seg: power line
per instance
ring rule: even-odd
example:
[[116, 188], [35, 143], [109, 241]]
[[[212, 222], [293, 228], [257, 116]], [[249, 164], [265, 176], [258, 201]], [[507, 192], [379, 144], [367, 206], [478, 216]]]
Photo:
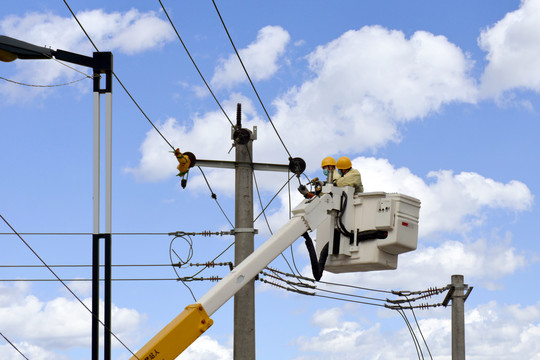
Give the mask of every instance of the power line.
[[217, 199], [217, 196], [213, 191], [209, 183], [207, 178], [202, 169], [199, 165], [198, 167], [209, 189], [211, 193], [211, 197], [213, 198], [223, 214], [231, 226], [233, 229], [234, 227], [234, 226], [219, 203]]
[[[167, 267], [171, 266], [171, 264], [113, 264], [112, 267]], [[58, 265], [48, 265], [48, 267], [53, 268], [78, 268], [91, 267], [94, 265], [80, 264], [62, 264]], [[47, 267], [44, 265], [0, 265], [0, 268], [42, 268]], [[101, 264], [100, 267], [104, 267], [106, 265]], [[178, 263], [173, 266], [180, 266]]]
[[[362, 290], [392, 294], [393, 294], [393, 291], [387, 290], [376, 289], [347, 284], [338, 283], [334, 282], [330, 282], [319, 280], [320, 281], [315, 281], [315, 279], [302, 276], [301, 278], [304, 280], [307, 280], [315, 283], [316, 282], [323, 284], [333, 285], [337, 286], [346, 287]], [[276, 269], [271, 268], [267, 267], [270, 271], [280, 273], [286, 276], [293, 277], [297, 277], [293, 274], [290, 274], [284, 273]]]
[[211, 89], [208, 83], [202, 74], [202, 73], [190, 53], [187, 47], [182, 39], [173, 22], [163, 4], [160, 0], [158, 0], [170, 24], [174, 30], [183, 47], [195, 68], [209, 91], [223, 113], [233, 128], [235, 126], [221, 105], [219, 101]]
[[66, 0], [63, 0], [65, 4], [71, 13], [73, 17], [79, 25], [82, 30], [95, 49], [95, 50], [99, 52], [98, 48], [97, 47], [90, 37], [88, 33], [86, 31], [69, 5]]
[[[80, 232], [20, 232], [19, 235], [30, 235], [34, 236], [36, 235], [51, 236], [76, 236], [87, 235], [91, 235], [94, 233]], [[169, 235], [169, 233], [155, 232], [141, 232], [143, 233], [135, 232], [119, 232], [117, 233], [111, 233], [111, 235]], [[0, 233], [0, 235], [15, 235], [12, 233]]]
[[[152, 126], [169, 146], [174, 150], [176, 150], [160, 131], [150, 119], [127, 89], [119, 78], [114, 71], [112, 73], [120, 85], [136, 106]], [[63, 0], [65, 4], [83, 32], [91, 43], [96, 51], [100, 52], [99, 50], [83, 26], [69, 5], [66, 0]]]
[[233, 48], [249, 81], [268, 119], [270, 123], [288, 155], [291, 160], [292, 157], [284, 142], [276, 128], [266, 108], [263, 103], [261, 98], [258, 93], [250, 76], [240, 56], [238, 51], [226, 26], [218, 8], [214, 0], [212, 0], [217, 13], [225, 30]]
[[147, 114], [146, 114], [138, 103], [124, 85], [115, 72], [113, 72], [113, 75], [118, 82], [132, 101], [140, 111], [147, 120], [158, 133], [162, 138], [169, 146], [173, 151], [175, 150], [174, 146], [170, 143], [162, 133], [157, 127], [150, 119]]
[[[293, 174], [294, 175], [290, 176], [283, 186], [279, 189], [267, 204], [261, 211], [254, 220], [254, 222], [259, 218], [273, 201], [279, 194], [283, 189], [284, 187], [288, 185], [293, 177], [297, 175]], [[262, 207], [262, 204], [261, 205]]]
[[[115, 279], [111, 279], [111, 281], [180, 281], [180, 278], [117, 278]], [[0, 282], [56, 282], [60, 279], [53, 279], [36, 278], [32, 279], [0, 279]], [[65, 278], [60, 281], [69, 282], [88, 282], [94, 280], [89, 278], [77, 278], [67, 279]], [[105, 281], [105, 279], [99, 279], [99, 281]]]
[[0, 336], [2, 336], [17, 352], [26, 359], [29, 360], [15, 345], [1, 332], [0, 331]]
[[0, 79], [5, 80], [5, 81], [19, 85], [30, 87], [46, 88], [53, 87], [57, 87], [70, 85], [79, 82], [83, 80], [86, 80], [87, 77], [66, 83], [58, 84], [43, 85], [33, 84], [29, 84], [16, 81], [3, 77], [0, 76]]
[[411, 311], [415, 320], [418, 330], [423, 340], [425, 346], [428, 352], [431, 359], [433, 359], [431, 352], [421, 329], [418, 321], [415, 314], [414, 309], [411, 308]]
[[47, 264], [28, 243], [24, 240], [4, 217], [0, 213], [0, 217], [13, 232], [28, 248], [47, 268], [54, 276], [78, 301], [100, 324], [110, 332], [112, 336], [114, 336], [117, 341], [134, 356], [138, 358], [129, 347], [122, 342], [112, 331], [112, 330], [107, 328], [103, 322], [101, 321], [97, 315], [92, 313], [92, 312], [86, 305], [52, 269]]
[[424, 359], [423, 353], [415, 333], [406, 315], [403, 310], [399, 309], [397, 311], [402, 317], [408, 329], [414, 344], [416, 352], [417, 352], [418, 359]]

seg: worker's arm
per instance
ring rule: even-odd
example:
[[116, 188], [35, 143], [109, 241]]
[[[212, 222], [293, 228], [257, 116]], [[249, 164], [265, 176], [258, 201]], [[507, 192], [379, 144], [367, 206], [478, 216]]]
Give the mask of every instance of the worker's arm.
[[268, 240], [237, 266], [224, 278], [208, 291], [205, 295], [201, 297], [198, 303], [189, 306], [178, 316], [155, 336], [140, 350], [130, 359], [149, 360], [147, 359], [173, 360], [204, 332], [213, 323], [209, 317], [231, 298], [239, 290], [251, 280], [306, 231], [315, 229], [329, 216], [327, 211], [338, 207], [334, 200], [339, 198], [326, 193], [321, 196], [308, 200], [304, 200], [298, 207], [293, 210], [293, 218], [288, 222]]
[[359, 171], [355, 169], [351, 169], [348, 173], [343, 176], [336, 181], [336, 185], [340, 187], [349, 186], [355, 187], [357, 193], [358, 192], [363, 192], [363, 187], [361, 179], [361, 176]]

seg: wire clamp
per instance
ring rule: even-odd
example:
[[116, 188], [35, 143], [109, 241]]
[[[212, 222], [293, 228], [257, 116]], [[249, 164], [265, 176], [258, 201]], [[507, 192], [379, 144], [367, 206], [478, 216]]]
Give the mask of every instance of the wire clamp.
[[250, 228], [236, 228], [231, 230], [231, 234], [233, 235], [241, 233], [249, 233], [258, 234], [258, 229]]

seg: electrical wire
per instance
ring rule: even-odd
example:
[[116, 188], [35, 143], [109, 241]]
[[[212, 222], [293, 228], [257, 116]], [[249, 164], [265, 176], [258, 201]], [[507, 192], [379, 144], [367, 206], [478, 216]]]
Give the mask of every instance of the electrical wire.
[[[245, 144], [247, 154], [249, 155], [250, 161], [252, 168], [252, 174], [254, 181], [259, 201], [261, 208], [263, 208], [262, 199], [261, 196], [258, 185], [256, 177], [255, 172], [253, 169], [253, 160], [251, 152], [250, 152], [247, 144]], [[263, 215], [268, 228], [271, 235], [273, 235], [273, 233], [269, 223], [265, 212], [264, 209], [262, 211]], [[280, 254], [285, 261], [291, 272], [294, 273], [294, 271], [289, 262], [283, 253]], [[301, 282], [299, 278], [297, 279]], [[255, 220], [252, 222], [255, 223]]]
[[66, 0], [63, 0], [65, 4], [71, 13], [73, 17], [79, 25], [82, 30], [95, 49], [95, 50], [99, 52], [98, 48], [97, 47], [90, 37], [88, 33], [86, 31], [69, 5]]
[[29, 358], [24, 355], [15, 345], [15, 344], [10, 341], [2, 332], [0, 332], [0, 336], [2, 336], [17, 352], [26, 359], [29, 360]]
[[[310, 285], [309, 287], [315, 290], [317, 290], [323, 292], [331, 293], [337, 295], [345, 296], [364, 299], [366, 300], [370, 300], [382, 302], [387, 302], [387, 299], [383, 299], [379, 298], [365, 296], [342, 292], [325, 289], [321, 288], [316, 285]], [[291, 285], [304, 286], [306, 285], [303, 283], [291, 283], [289, 280], [285, 282]], [[269, 269], [273, 272], [276, 272], [271, 269]], [[275, 276], [269, 275], [267, 275], [273, 277]], [[315, 284], [318, 282], [314, 282]]]
[[93, 313], [87, 306], [70, 288], [47, 264], [29, 244], [24, 240], [4, 217], [0, 213], [0, 217], [6, 224], [14, 233], [28, 248], [47, 268], [54, 276], [79, 302], [106, 330], [110, 332], [113, 337], [126, 349], [134, 356], [138, 359], [138, 358], [129, 347], [120, 340], [117, 335], [112, 332], [112, 330], [105, 326], [105, 324], [99, 319], [98, 315]]
[[219, 101], [211, 89], [208, 83], [202, 74], [202, 73], [190, 53], [187, 47], [181, 37], [168, 13], [163, 4], [160, 0], [158, 0], [170, 24], [174, 30], [183, 47], [195, 68], [209, 91], [223, 113], [233, 128], [235, 126], [221, 105]]
[[203, 171], [199, 165], [198, 167], [211, 193], [211, 197], [213, 198], [223, 214], [229, 223], [232, 228], [234, 228], [234, 226], [219, 203], [217, 199], [217, 196], [213, 191], [204, 172]]
[[[264, 212], [270, 205], [273, 201], [279, 194], [282, 191], [285, 186], [290, 185], [290, 182], [295, 175], [294, 173], [292, 176], [291, 175], [282, 187], [281, 187], [271, 199], [268, 203], [255, 218], [254, 221], [255, 222]], [[261, 205], [262, 207], [262, 204]]]
[[[79, 232], [20, 232], [19, 235], [29, 235], [36, 236], [34, 235], [53, 236], [72, 236], [89, 235], [93, 235], [93, 233]], [[130, 232], [128, 233], [111, 233], [111, 235], [146, 235], [144, 236], [151, 235], [169, 235], [169, 233], [156, 233], [158, 232], [150, 233], [152, 232], [144, 233]], [[13, 233], [0, 233], [0, 235], [9, 235], [13, 236]]]
[[[123, 89], [147, 120], [174, 152], [175, 149], [172, 145], [161, 132], [157, 127], [150, 119], [119, 78], [116, 73], [112, 72], [115, 78]], [[206, 81], [202, 75], [184, 43], [174, 25], [161, 1], [159, 1], [168, 19], [185, 49], [200, 75], [203, 80], [224, 114], [228, 120], [230, 124], [234, 126], [234, 125], [215, 96], [214, 95]], [[66, 0], [63, 0], [66, 5], [74, 18], [77, 22], [84, 33], [88, 39], [92, 44], [94, 46], [95, 50], [99, 52], [99, 50], [89, 35], [86, 31], [81, 23], [69, 5]], [[209, 183], [201, 168], [199, 167], [211, 192], [214, 199], [231, 226], [234, 227], [217, 200], [216, 194], [212, 191]]]
[[11, 83], [24, 86], [31, 87], [46, 88], [53, 87], [57, 87], [70, 85], [81, 81], [86, 79], [88, 77], [83, 78], [73, 81], [67, 83], [57, 84], [46, 85], [30, 84], [20, 82], [5, 78], [0, 76], [0, 79], [4, 80]]
[[[357, 286], [348, 284], [344, 284], [319, 280], [317, 282], [323, 284], [339, 286], [344, 287], [375, 292], [378, 292], [390, 294], [394, 294], [394, 292], [389, 290], [383, 290]], [[293, 274], [290, 274], [284, 273], [276, 269], [271, 268], [267, 267], [271, 271], [280, 273], [286, 276], [293, 277], [297, 277]], [[311, 278], [301, 276], [303, 280], [307, 280], [312, 282], [316, 282], [315, 280]]]
[[[113, 264], [112, 267], [167, 267], [172, 266], [169, 264]], [[48, 267], [53, 268], [78, 268], [93, 267], [93, 265], [81, 264], [62, 264], [58, 265], [48, 265]], [[0, 265], [0, 268], [42, 268], [47, 267], [44, 265]], [[101, 264], [100, 267], [104, 267], [106, 265]], [[175, 266], [179, 266], [176, 263]]]
[[[310, 289], [317, 290], [315, 292], [297, 291], [293, 285], [299, 285], [272, 275], [263, 272], [262, 274], [284, 282], [288, 285], [294, 287], [289, 287], [272, 282], [264, 279], [260, 279], [262, 282], [270, 284], [279, 288], [305, 295], [314, 296], [336, 300], [374, 306], [389, 308], [397, 311], [403, 319], [411, 336], [417, 353], [418, 359], [424, 359], [424, 355], [418, 338], [405, 313], [404, 308], [399, 305], [395, 307], [389, 307], [385, 304], [382, 305], [371, 302], [350, 299], [343, 296], [352, 297], [382, 302], [388, 302], [388, 299], [382, 299], [338, 292], [321, 289], [313, 285], [309, 286]], [[433, 360], [431, 352], [419, 325], [418, 321], [414, 312], [413, 307], [410, 303], [410, 308], [412, 312], [418, 329], [428, 352], [431, 360]], [[341, 297], [321, 295], [319, 291], [329, 292], [340, 296]], [[426, 291], [432, 291], [432, 289]]]
[[[289, 220], [291, 219], [292, 213], [291, 191], [290, 185], [290, 181], [295, 175], [294, 173], [289, 179], [287, 183], [288, 189], [288, 210]], [[295, 269], [298, 274], [302, 274], [301, 273], [297, 267], [294, 256], [293, 246], [292, 245], [289, 247], [291, 254], [292, 261]], [[288, 171], [288, 176], [290, 175], [290, 171]]]
[[[169, 255], [172, 267], [177, 276], [178, 280], [180, 277], [177, 271], [174, 263], [172, 257], [173, 251], [180, 261], [179, 264], [178, 262], [179, 267], [189, 262], [193, 255], [193, 243], [190, 236], [176, 236], [170, 241], [169, 251]], [[179, 237], [183, 238], [189, 246], [188, 254], [186, 259], [184, 262], [181, 258], [172, 247], [173, 243]], [[196, 298], [193, 292], [189, 286], [182, 280], [180, 280], [184, 286], [188, 289], [192, 296], [196, 303]]]
[[[179, 281], [180, 278], [117, 278], [115, 279], [111, 279], [111, 281]], [[59, 279], [51, 279], [36, 278], [32, 279], [0, 279], [0, 282], [57, 282]], [[73, 278], [71, 279], [63, 278], [62, 281], [67, 282], [86, 282], [93, 281], [93, 279], [85, 278]], [[99, 281], [106, 281], [103, 279], [99, 279]]]
[[248, 79], [266, 115], [278, 138], [283, 146], [289, 157], [290, 160], [292, 157], [284, 142], [276, 128], [266, 108], [263, 103], [261, 98], [258, 93], [250, 76], [244, 64], [234, 43], [225, 23], [217, 6], [214, 0], [212, 0], [217, 13], [226, 32], [232, 46]]
[[345, 299], [337, 297], [324, 295], [318, 294], [317, 293], [313, 295], [317, 297], [318, 297], [331, 299], [336, 300], [361, 304], [373, 306], [382, 307], [384, 308], [386, 306], [379, 304], [362, 301], [349, 299]]
[[402, 317], [408, 329], [413, 341], [417, 354], [419, 360], [424, 358], [418, 339], [411, 325], [406, 315], [402, 309], [398, 309], [397, 311]]
[[[152, 121], [150, 119], [138, 103], [127, 89], [114, 71], [112, 73], [115, 78], [126, 93], [132, 101], [144, 116], [152, 126], [169, 146], [174, 151], [175, 149], [169, 141], [165, 137]], [[78, 24], [79, 26], [93, 46], [96, 51], [100, 53], [100, 51], [95, 44], [73, 11], [69, 5], [66, 0], [63, 1]]]
[[430, 350], [425, 338], [421, 329], [419, 323], [417, 319], [413, 307], [412, 309], [412, 304], [408, 303], [411, 305], [411, 309], [410, 309], [414, 318], [419, 332], [423, 340], [425, 346], [427, 350], [431, 360], [433, 360], [433, 358]]
[[136, 106], [151, 125], [158, 133], [162, 138], [169, 146], [173, 151], [175, 150], [174, 146], [170, 143], [162, 133], [157, 127], [150, 119], [146, 113], [145, 113], [141, 107], [128, 90], [124, 85], [115, 72], [113, 72], [113, 75], [117, 81]]

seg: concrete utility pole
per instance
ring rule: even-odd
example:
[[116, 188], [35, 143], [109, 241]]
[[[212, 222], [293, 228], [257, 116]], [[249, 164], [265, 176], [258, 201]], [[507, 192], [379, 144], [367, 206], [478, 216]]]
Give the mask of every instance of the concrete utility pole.
[[[254, 229], [253, 202], [253, 170], [291, 173], [300, 176], [304, 171], [306, 167], [305, 161], [300, 158], [289, 158], [289, 164], [280, 164], [258, 163], [253, 162], [252, 147], [252, 142], [257, 139], [257, 127], [253, 126], [253, 131], [242, 128], [241, 119], [241, 104], [237, 104], [237, 123], [232, 128], [232, 137], [236, 151], [235, 162], [219, 160], [206, 160], [196, 159], [194, 164], [200, 167], [235, 169], [235, 227], [234, 231], [235, 239], [235, 266], [238, 265], [254, 251], [254, 235], [258, 231]], [[238, 291], [234, 297], [234, 327], [233, 356], [234, 360], [255, 360], [255, 302], [254, 279]]]
[[[235, 266], [237, 266], [254, 251], [253, 191], [252, 145], [253, 139], [252, 132], [241, 127], [241, 105], [237, 104], [237, 119], [236, 130], [232, 133], [236, 151], [235, 180]], [[233, 359], [238, 360], [255, 360], [255, 300], [254, 279], [241, 289], [234, 297], [234, 334]]]
[[468, 287], [468, 285], [464, 283], [464, 279], [463, 275], [452, 275], [451, 280], [450, 289], [445, 300], [444, 300], [443, 305], [447, 305], [450, 298], [452, 302], [452, 360], [465, 360], [465, 325], [464, 304], [473, 287]]

